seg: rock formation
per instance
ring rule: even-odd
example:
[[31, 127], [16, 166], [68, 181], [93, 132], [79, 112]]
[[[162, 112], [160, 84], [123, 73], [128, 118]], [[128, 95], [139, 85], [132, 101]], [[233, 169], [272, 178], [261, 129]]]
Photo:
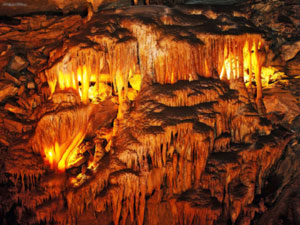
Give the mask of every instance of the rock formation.
[[[265, 24], [253, 24], [249, 19], [261, 10], [258, 4], [251, 6], [243, 4], [239, 6], [249, 10], [248, 17], [235, 8], [223, 10], [219, 7], [182, 5], [171, 8], [164, 6], [135, 6], [104, 9], [99, 13], [91, 13], [84, 17], [77, 15], [31, 15], [6, 19], [0, 25], [0, 76], [0, 163], [1, 167], [0, 178], [1, 187], [0, 222], [4, 224], [150, 224], [295, 224], [299, 223], [299, 117], [299, 76], [286, 75], [281, 69], [292, 64], [291, 57], [297, 59], [297, 49], [292, 53], [288, 45], [274, 48], [267, 37]], [[285, 63], [276, 67], [276, 59], [269, 56], [279, 50]], [[100, 6], [102, 2], [90, 1], [94, 11]], [[298, 66], [289, 69], [297, 72]]]

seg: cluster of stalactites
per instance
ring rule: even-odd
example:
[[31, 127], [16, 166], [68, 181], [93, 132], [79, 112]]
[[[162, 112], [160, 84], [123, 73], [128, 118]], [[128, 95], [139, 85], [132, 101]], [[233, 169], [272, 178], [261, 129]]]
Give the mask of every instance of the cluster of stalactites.
[[[231, 36], [222, 40], [217, 41], [215, 40], [212, 44], [213, 46], [217, 45], [219, 59], [216, 60], [218, 66], [217, 70], [219, 75], [221, 79], [226, 79], [231, 80], [240, 78], [248, 75], [257, 74], [256, 70], [261, 68], [262, 64], [262, 59], [261, 54], [263, 54], [263, 51], [258, 51], [263, 48], [263, 41], [259, 35], [245, 35], [233, 37]], [[212, 54], [212, 58], [214, 58], [214, 54]]]
[[257, 90], [257, 100], [262, 98], [261, 72], [262, 67], [265, 61], [265, 48], [264, 43], [262, 39], [259, 35], [243, 35], [245, 36], [237, 37], [234, 39], [228, 39], [222, 42], [222, 49], [224, 50], [219, 52], [219, 59], [220, 63], [218, 69], [218, 74], [220, 75], [220, 79], [226, 79], [230, 81], [235, 80], [241, 78], [245, 81], [249, 81], [249, 86], [251, 87], [254, 78], [256, 84]]
[[62, 89], [71, 88], [78, 90], [84, 103], [88, 103], [90, 99], [102, 99], [113, 92], [119, 93], [124, 89], [127, 93], [129, 79], [136, 80], [132, 77], [139, 74], [138, 85], [130, 84], [135, 89], [139, 89], [142, 75], [140, 74], [151, 74], [154, 82], [165, 84], [173, 84], [180, 80], [196, 80], [198, 75], [206, 77], [212, 77], [229, 80], [241, 78], [252, 81], [255, 77], [258, 92], [256, 97], [261, 99], [261, 68], [264, 61], [264, 42], [259, 34], [227, 35], [197, 34], [198, 41], [184, 40], [178, 40], [169, 34], [159, 38], [158, 31], [152, 29], [145, 25], [141, 26], [135, 24], [123, 22], [122, 26], [130, 30], [135, 37], [128, 40], [114, 42], [101, 37], [93, 37], [93, 41], [99, 44], [99, 49], [105, 49], [105, 51], [96, 50], [92, 47], [76, 47], [70, 48], [61, 61], [57, 63], [45, 72], [52, 94], [57, 88]]
[[133, 90], [129, 90], [128, 97], [131, 101], [136, 95], [136, 91], [140, 90], [141, 76], [137, 67], [137, 60], [136, 45], [132, 46], [132, 42], [127, 43], [119, 43], [114, 46], [114, 48], [107, 48], [109, 52], [98, 51], [92, 48], [71, 48], [68, 53], [64, 56], [62, 60], [54, 65], [49, 69], [45, 71], [51, 93], [52, 94], [58, 90], [72, 89], [78, 92], [83, 103], [88, 103], [91, 101], [103, 100], [114, 93], [119, 95], [124, 90], [128, 93], [128, 84], [129, 82]]
[[252, 78], [254, 73], [257, 83], [257, 79], [259, 79], [261, 67], [263, 63], [263, 54], [264, 42], [260, 34], [224, 35], [205, 34], [201, 33], [197, 34], [197, 40], [191, 40], [181, 36], [181, 40], [171, 35], [166, 35], [157, 37], [159, 32], [154, 28], [152, 29], [142, 24], [134, 24], [123, 21], [122, 26], [128, 29], [134, 34], [138, 41], [139, 45], [139, 57], [141, 66], [141, 70], [151, 71], [154, 76], [154, 81], [162, 84], [175, 83], [179, 80], [193, 80], [197, 79], [197, 75], [208, 77], [214, 77], [218, 76], [222, 79], [226, 79], [230, 80], [245, 76]]

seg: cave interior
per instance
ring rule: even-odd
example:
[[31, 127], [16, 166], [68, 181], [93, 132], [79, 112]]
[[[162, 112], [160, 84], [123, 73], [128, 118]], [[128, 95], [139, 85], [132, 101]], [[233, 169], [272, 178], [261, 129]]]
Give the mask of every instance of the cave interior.
[[66, 224], [87, 225], [91, 224], [108, 225], [263, 225], [300, 224], [300, 3], [296, 0], [148, 0], [144, 2], [121, 0], [0, 0], [0, 216], [0, 225], [43, 225]]

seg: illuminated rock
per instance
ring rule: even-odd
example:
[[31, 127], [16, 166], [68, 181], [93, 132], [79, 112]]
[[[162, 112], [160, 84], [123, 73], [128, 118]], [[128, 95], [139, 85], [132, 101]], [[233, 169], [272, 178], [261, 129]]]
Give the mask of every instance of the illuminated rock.
[[108, 100], [101, 104], [92, 104], [88, 106], [80, 105], [67, 106], [47, 113], [42, 117], [37, 125], [34, 136], [32, 140], [32, 146], [34, 151], [41, 154], [48, 162], [53, 169], [58, 169], [64, 171], [69, 157], [74, 149], [76, 149], [87, 135], [92, 135], [93, 132], [100, 127], [109, 124], [116, 115], [117, 107], [110, 101]]

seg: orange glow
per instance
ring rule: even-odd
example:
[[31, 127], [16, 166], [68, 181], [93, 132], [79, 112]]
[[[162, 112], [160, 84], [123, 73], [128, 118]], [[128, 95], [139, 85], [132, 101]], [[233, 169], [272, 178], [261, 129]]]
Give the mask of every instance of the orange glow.
[[45, 162], [46, 160], [49, 164], [51, 169], [55, 168], [54, 167], [54, 164], [53, 153], [52, 149], [45, 149], [44, 152], [45, 150], [45, 155], [46, 159]]
[[82, 74], [80, 74], [82, 77], [81, 82], [81, 86], [82, 96], [81, 96], [83, 103], [88, 103], [89, 99], [88, 96], [89, 82], [90, 82], [89, 78], [89, 74], [87, 73], [87, 69], [85, 65], [83, 67]]
[[[115, 75], [99, 73], [99, 70], [92, 72], [91, 68], [85, 65], [76, 67], [76, 69], [72, 68], [74, 71], [70, 73], [70, 67], [66, 66], [65, 68], [59, 64], [52, 72], [48, 72], [48, 77], [52, 78], [47, 80], [52, 94], [58, 90], [63, 90], [72, 89], [78, 92], [81, 98], [81, 102], [84, 104], [88, 104], [91, 102], [103, 101], [113, 94], [119, 94], [119, 102], [120, 104], [127, 99], [133, 101], [136, 97], [141, 86], [141, 82], [142, 78], [141, 74], [135, 74], [131, 68], [125, 76], [120, 70], [115, 71]], [[87, 131], [87, 127], [83, 127], [69, 140], [60, 141], [51, 144], [51, 147], [47, 146], [43, 147], [43, 155], [45, 156], [45, 160], [53, 170], [65, 171], [73, 151], [76, 151], [77, 147], [83, 140]], [[129, 84], [132, 88], [128, 88]]]
[[[71, 152], [78, 147], [78, 146], [83, 140], [85, 136], [85, 132], [80, 131], [75, 137], [73, 140], [73, 141], [69, 147], [67, 147], [67, 148], [60, 159], [58, 163], [58, 168], [60, 171], [64, 171], [66, 167], [66, 164]], [[64, 147], [63, 149], [65, 149]]]
[[230, 55], [226, 60], [225, 58], [224, 64], [221, 71], [220, 76], [221, 79], [223, 79], [226, 74], [227, 81], [228, 80], [230, 80], [231, 76], [234, 79], [236, 79], [240, 77], [240, 76], [239, 72], [238, 74], [239, 68], [237, 61], [238, 63], [238, 58], [235, 56]]
[[44, 151], [45, 157], [45, 161], [49, 163], [51, 169], [55, 169], [57, 166], [57, 164], [61, 156], [60, 156], [61, 154], [59, 150], [59, 146], [57, 142], [56, 142], [54, 146], [54, 147], [49, 148], [45, 148]]
[[53, 148], [44, 148], [45, 161], [49, 164], [51, 169], [57, 169], [62, 172], [65, 171], [68, 159], [71, 154], [72, 151], [78, 147], [78, 146], [83, 140], [85, 136], [85, 131], [80, 131], [74, 138], [71, 143], [67, 147], [68, 143], [63, 143], [65, 144], [60, 145], [56, 142]]
[[129, 82], [133, 89], [137, 90], [135, 91], [140, 91], [141, 86], [142, 78], [141, 74], [134, 74], [129, 77]]
[[[256, 103], [261, 105], [262, 93], [262, 80], [264, 79], [262, 76], [262, 66], [266, 57], [264, 48], [263, 43], [257, 39], [247, 39], [244, 43], [244, 45], [240, 44], [235, 44], [231, 42], [226, 43], [229, 45], [228, 50], [225, 44], [224, 53], [224, 60], [221, 64], [222, 66], [220, 71], [220, 79], [224, 79], [226, 77], [229, 81], [237, 79], [242, 76], [244, 81], [247, 85], [252, 91], [252, 82], [255, 81], [256, 87]], [[240, 47], [243, 46], [243, 48]]]
[[137, 95], [137, 91], [134, 89], [129, 89], [127, 95], [129, 100], [133, 101], [136, 97]]
[[56, 86], [57, 82], [57, 81], [55, 78], [54, 80], [48, 81], [49, 88], [51, 93], [53, 94], [55, 91]]
[[[224, 60], [222, 68], [220, 74], [220, 79], [225, 79], [229, 80], [233, 79], [237, 79], [242, 76], [243, 76], [245, 82], [248, 82], [253, 79], [252, 75], [253, 73], [256, 77], [260, 72], [261, 68], [259, 56], [259, 52], [258, 51], [262, 45], [262, 43], [260, 42], [254, 42], [256, 41], [251, 42], [245, 41], [245, 43], [240, 56], [236, 55], [231, 52], [229, 53], [228, 49], [225, 45], [224, 52]], [[241, 74], [241, 70], [242, 68], [243, 74]], [[241, 61], [240, 63], [241, 59], [242, 57], [242, 63]]]
[[174, 72], [172, 72], [171, 75], [171, 84], [175, 83]]
[[274, 82], [280, 80], [282, 81], [280, 82], [285, 82], [283, 81], [286, 77], [287, 79], [287, 75], [283, 72], [280, 71], [276, 68], [270, 66], [268, 67], [262, 67], [261, 76], [262, 74], [262, 85], [263, 87], [267, 87], [269, 86], [269, 82]]
[[[134, 90], [139, 91], [141, 86], [141, 81], [142, 79], [141, 74], [134, 74], [130, 68], [127, 79], [120, 71], [116, 71], [115, 77], [108, 74], [104, 74], [102, 73], [98, 74], [92, 73], [90, 68], [85, 65], [77, 67], [75, 72], [64, 73], [62, 69], [58, 65], [56, 76], [53, 78], [48, 80], [49, 87], [52, 94], [54, 93], [56, 89], [64, 90], [67, 89], [72, 89], [78, 91], [79, 94], [83, 103], [87, 104], [91, 101], [93, 102], [102, 101], [113, 94], [113, 88], [116, 93], [120, 93], [122, 89], [127, 89], [126, 83], [128, 82]], [[127, 97], [132, 100], [134, 99], [132, 93]]]
[[124, 86], [124, 82], [123, 77], [120, 71], [119, 70], [116, 72], [115, 83], [116, 83], [117, 93], [121, 93], [122, 90]]

